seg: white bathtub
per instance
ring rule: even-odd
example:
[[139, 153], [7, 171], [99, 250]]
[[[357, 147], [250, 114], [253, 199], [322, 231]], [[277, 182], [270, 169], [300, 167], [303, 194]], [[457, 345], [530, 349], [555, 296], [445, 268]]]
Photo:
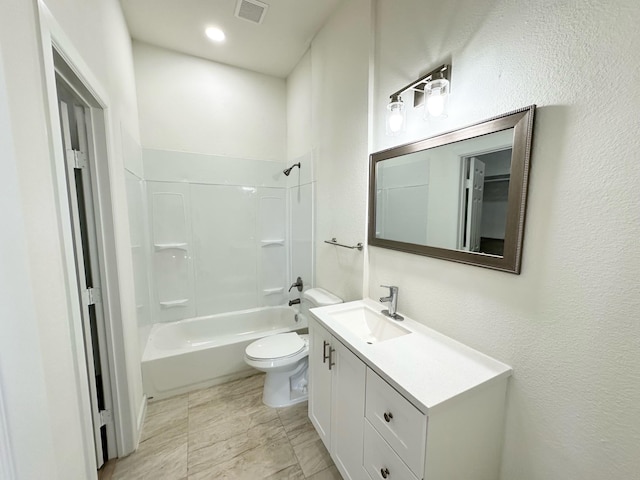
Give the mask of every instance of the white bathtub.
[[246, 346], [255, 340], [264, 336], [307, 328], [306, 319], [301, 314], [297, 322], [294, 308], [284, 306], [261, 308], [182, 320], [175, 322], [153, 325], [142, 358], [143, 389], [148, 398], [163, 398], [193, 390], [207, 387], [252, 374], [256, 371], [244, 363], [244, 353]]

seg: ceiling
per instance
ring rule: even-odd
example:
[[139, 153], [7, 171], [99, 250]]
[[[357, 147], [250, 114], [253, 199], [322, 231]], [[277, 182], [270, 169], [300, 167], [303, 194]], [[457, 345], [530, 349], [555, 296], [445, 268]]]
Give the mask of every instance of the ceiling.
[[[316, 32], [321, 28], [342, 0], [261, 0], [269, 6], [261, 25], [235, 17], [237, 0], [120, 0], [132, 39], [191, 55], [279, 77], [287, 77], [307, 49]], [[226, 33], [226, 40], [221, 43], [214, 43], [206, 37], [204, 31], [209, 25], [220, 28]]]

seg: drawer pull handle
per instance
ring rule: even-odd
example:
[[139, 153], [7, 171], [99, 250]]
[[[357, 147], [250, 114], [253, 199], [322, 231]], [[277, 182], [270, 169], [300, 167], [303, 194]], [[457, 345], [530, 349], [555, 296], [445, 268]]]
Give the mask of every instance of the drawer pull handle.
[[335, 349], [331, 348], [329, 350], [329, 358], [328, 356], [329, 364], [329, 370], [332, 370], [332, 367], [336, 365], [335, 364], [333, 357], [333, 353], [335, 352]]
[[393, 418], [393, 416], [391, 412], [385, 412], [383, 415], [386, 422], [389, 423]]
[[380, 472], [382, 476], [382, 477], [386, 479], [390, 474], [389, 469], [385, 467], [386, 468], [381, 468]]
[[329, 355], [327, 355], [327, 348], [330, 344], [326, 341], [323, 341], [323, 363], [326, 363], [327, 359], [329, 359]]

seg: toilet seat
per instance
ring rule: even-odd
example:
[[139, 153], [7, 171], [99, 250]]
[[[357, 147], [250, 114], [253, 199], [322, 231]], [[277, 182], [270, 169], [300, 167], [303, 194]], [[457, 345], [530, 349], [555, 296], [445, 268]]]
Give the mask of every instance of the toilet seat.
[[247, 358], [251, 360], [259, 361], [290, 358], [295, 356], [307, 348], [307, 342], [296, 333], [291, 332], [265, 337], [250, 344], [246, 349], [245, 353]]

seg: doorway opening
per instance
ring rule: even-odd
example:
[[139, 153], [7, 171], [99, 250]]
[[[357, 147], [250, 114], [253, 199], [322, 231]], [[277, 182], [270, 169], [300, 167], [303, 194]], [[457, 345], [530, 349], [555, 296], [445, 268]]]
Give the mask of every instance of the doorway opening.
[[480, 152], [461, 157], [462, 173], [461, 186], [459, 240], [458, 248], [462, 250], [499, 256], [504, 255], [504, 247], [512, 149], [506, 148], [487, 152]]
[[96, 464], [99, 469], [108, 459], [117, 457], [117, 442], [115, 416], [115, 408], [111, 351], [107, 331], [108, 304], [106, 284], [105, 234], [100, 222], [102, 202], [98, 194], [99, 188], [97, 175], [98, 163], [99, 139], [105, 138], [104, 123], [98, 119], [105, 114], [95, 100], [70, 71], [68, 66], [54, 48], [53, 51], [57, 100], [66, 177], [66, 189], [72, 237], [77, 297], [74, 301], [80, 312], [87, 375], [86, 382], [91, 410], [91, 420]]

